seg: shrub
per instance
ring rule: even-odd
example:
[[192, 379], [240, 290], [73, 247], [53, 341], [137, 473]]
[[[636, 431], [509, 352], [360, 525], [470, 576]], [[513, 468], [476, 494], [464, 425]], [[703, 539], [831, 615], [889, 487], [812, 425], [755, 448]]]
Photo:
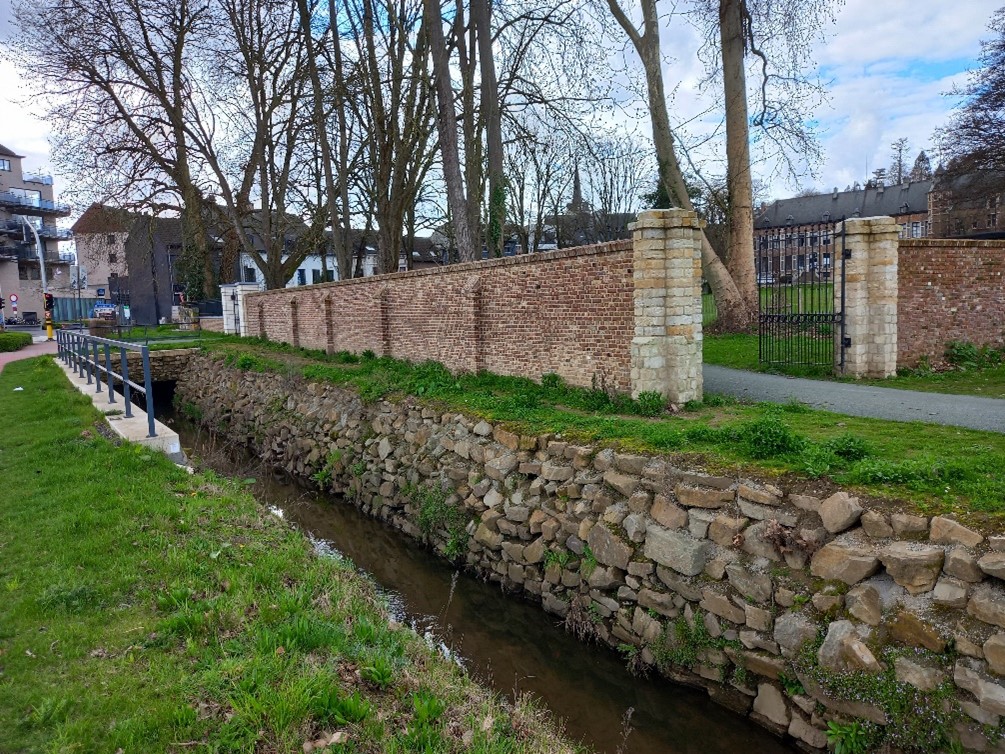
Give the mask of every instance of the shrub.
[[773, 458], [802, 450], [805, 445], [805, 440], [780, 420], [777, 416], [769, 414], [746, 423], [741, 427], [740, 436], [751, 458], [760, 459]]
[[638, 411], [641, 415], [649, 417], [656, 417], [661, 415], [664, 411], [666, 402], [663, 395], [655, 391], [644, 391], [639, 394], [637, 402]]
[[19, 332], [0, 332], [0, 352], [14, 352], [32, 344], [32, 337], [29, 333]]

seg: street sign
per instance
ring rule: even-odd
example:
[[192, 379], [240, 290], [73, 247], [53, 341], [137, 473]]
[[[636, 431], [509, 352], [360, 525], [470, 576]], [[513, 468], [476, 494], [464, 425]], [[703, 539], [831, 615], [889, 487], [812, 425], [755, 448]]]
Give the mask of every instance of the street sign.
[[98, 288], [97, 291], [97, 297], [102, 298], [105, 296], [105, 289], [103, 288]]
[[13, 305], [17, 304], [19, 299], [18, 295], [16, 293], [12, 293], [11, 295], [10, 293], [10, 300]]

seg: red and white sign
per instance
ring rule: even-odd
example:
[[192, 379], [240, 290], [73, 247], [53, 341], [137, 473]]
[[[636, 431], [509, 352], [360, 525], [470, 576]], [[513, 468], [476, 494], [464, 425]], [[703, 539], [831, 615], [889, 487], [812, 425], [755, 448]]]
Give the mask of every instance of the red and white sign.
[[12, 309], [12, 312], [17, 313], [18, 303], [19, 299], [17, 293], [11, 293], [10, 296], [10, 301]]

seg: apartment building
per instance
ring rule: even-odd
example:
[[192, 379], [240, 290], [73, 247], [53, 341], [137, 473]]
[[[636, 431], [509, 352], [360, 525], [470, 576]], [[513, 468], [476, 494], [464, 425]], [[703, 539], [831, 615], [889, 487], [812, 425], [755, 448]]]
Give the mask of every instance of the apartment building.
[[[52, 177], [24, 171], [21, 164], [24, 157], [0, 144], [0, 290], [6, 302], [5, 317], [16, 315], [29, 318], [34, 314], [41, 321], [43, 317], [43, 262], [49, 291], [56, 297], [72, 295], [71, 266], [74, 260], [73, 253], [60, 253], [58, 243], [72, 238], [70, 230], [56, 227], [56, 220], [70, 215], [70, 206], [55, 202]], [[36, 233], [42, 246], [41, 261], [36, 243]]]

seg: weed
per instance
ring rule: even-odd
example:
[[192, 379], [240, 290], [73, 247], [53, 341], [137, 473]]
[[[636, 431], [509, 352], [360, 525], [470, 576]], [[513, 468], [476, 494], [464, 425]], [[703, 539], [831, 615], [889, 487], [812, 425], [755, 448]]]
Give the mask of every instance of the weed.
[[666, 407], [666, 400], [661, 393], [654, 391], [644, 391], [639, 394], [637, 401], [637, 410], [642, 416], [655, 417], [662, 415]]
[[794, 432], [775, 415], [770, 413], [745, 424], [740, 428], [740, 437], [748, 454], [754, 459], [765, 459], [774, 458], [801, 451], [805, 447], [806, 440]]
[[382, 690], [388, 688], [392, 682], [394, 677], [394, 668], [390, 660], [382, 655], [377, 655], [372, 658], [370, 664], [361, 668], [361, 677], [365, 680], [373, 684]]
[[467, 528], [469, 517], [462, 506], [450, 502], [448, 494], [439, 487], [430, 485], [418, 489], [415, 495], [419, 506], [418, 527], [428, 539], [439, 530], [446, 530], [447, 540], [445, 546], [445, 554], [452, 559], [460, 557], [467, 550], [468, 538]]
[[348, 696], [342, 695], [336, 687], [330, 687], [321, 691], [314, 697], [312, 705], [312, 713], [322, 725], [344, 725], [361, 723], [372, 714], [372, 705], [361, 696], [358, 691]]
[[580, 565], [580, 571], [583, 577], [589, 578], [599, 564], [596, 557], [589, 545], [584, 545], [584, 549]]
[[850, 723], [840, 723], [832, 720], [828, 724], [826, 735], [828, 743], [834, 747], [834, 754], [864, 754], [868, 749], [868, 739], [866, 731], [856, 720]]
[[784, 673], [780, 673], [778, 679], [789, 696], [797, 696], [806, 694], [803, 684], [796, 677], [790, 676]]
[[544, 563], [546, 567], [553, 565], [556, 565], [562, 568], [565, 568], [571, 560], [572, 556], [570, 552], [566, 550], [556, 550], [550, 549], [545, 552], [544, 559]]

